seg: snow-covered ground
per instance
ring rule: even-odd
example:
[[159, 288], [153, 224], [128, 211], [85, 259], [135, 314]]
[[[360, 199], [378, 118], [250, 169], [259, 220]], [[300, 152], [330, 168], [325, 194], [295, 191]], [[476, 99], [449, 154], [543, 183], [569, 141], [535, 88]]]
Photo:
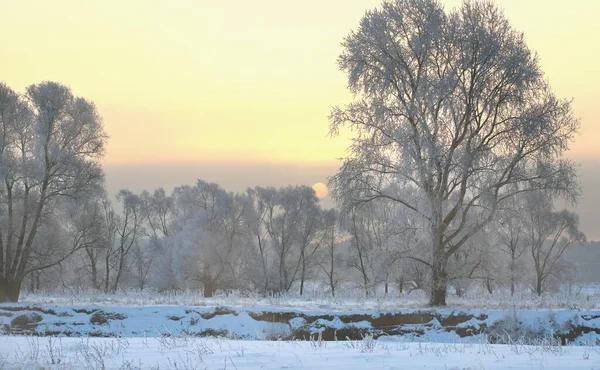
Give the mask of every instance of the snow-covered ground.
[[334, 342], [306, 341], [239, 341], [215, 338], [173, 337], [131, 338], [60, 338], [38, 337], [1, 337], [0, 354], [0, 368], [7, 369], [239, 369], [445, 369], [600, 369], [600, 348], [595, 346], [564, 347], [541, 343], [532, 347], [518, 344], [507, 345], [439, 343], [408, 343], [389, 340], [374, 340], [367, 338], [357, 341]]
[[[600, 288], [587, 286], [540, 297], [523, 292], [514, 297], [500, 291], [492, 296], [474, 291], [465, 297], [449, 296], [447, 309], [431, 309], [426, 306], [427, 297], [419, 292], [397, 296], [363, 298], [360, 291], [347, 291], [334, 299], [317, 290], [310, 290], [302, 297], [290, 295], [272, 297], [232, 294], [206, 298], [195, 292], [163, 293], [159, 294], [151, 292], [119, 294], [23, 295], [20, 304], [0, 304], [0, 369], [332, 369], [600, 369]], [[557, 334], [561, 331], [578, 335], [566, 346], [561, 346]], [[390, 335], [373, 329], [391, 327], [386, 320], [393, 322], [393, 327], [409, 333]], [[489, 344], [493, 330], [506, 335], [502, 344]], [[356, 330], [351, 340], [339, 335], [343, 330]], [[54, 336], [14, 336], [20, 329], [22, 333], [49, 334]], [[307, 340], [296, 340], [299, 328], [309, 335]], [[336, 340], [326, 341], [326, 331], [337, 333]]]
[[[426, 293], [419, 290], [398, 295], [394, 292], [386, 296], [380, 286], [375, 295], [366, 298], [363, 289], [352, 285], [342, 286], [337, 289], [335, 298], [320, 284], [306, 283], [304, 295], [300, 296], [296, 294], [297, 290], [293, 290], [289, 293], [266, 297], [258, 294], [248, 293], [243, 294], [236, 292], [226, 294], [222, 293], [212, 298], [204, 298], [201, 291], [156, 292], [150, 291], [131, 291], [115, 294], [106, 294], [96, 291], [86, 292], [76, 291], [70, 292], [66, 291], [62, 294], [51, 293], [47, 294], [41, 293], [31, 294], [23, 291], [19, 303], [36, 304], [126, 306], [148, 306], [167, 305], [216, 306], [238, 307], [261, 306], [310, 310], [346, 310], [417, 308], [427, 307], [428, 297]], [[576, 309], [589, 310], [600, 309], [600, 285], [594, 284], [566, 285], [559, 291], [538, 296], [524, 287], [514, 295], [505, 290], [496, 290], [492, 296], [482, 289], [471, 289], [462, 298], [450, 293], [447, 298], [448, 306], [454, 308], [477, 309]]]
[[76, 337], [104, 337], [219, 336], [234, 339], [258, 340], [287, 339], [306, 339], [320, 335], [326, 340], [358, 339], [368, 335], [405, 340], [464, 343], [485, 342], [536, 341], [540, 338], [553, 337], [560, 342], [578, 345], [590, 343], [600, 344], [600, 311], [564, 310], [492, 310], [439, 308], [417, 309], [337, 311], [288, 309], [273, 307], [247, 307], [147, 306], [68, 306], [13, 304], [0, 304], [0, 334], [9, 335], [19, 334], [30, 335]]
[[[600, 369], [600, 336], [596, 332], [600, 325], [600, 311], [542, 310], [503, 310], [405, 309], [398, 311], [305, 311], [266, 307], [227, 308], [223, 307], [167, 306], [120, 307], [114, 306], [73, 306], [2, 304], [0, 308], [0, 323], [5, 335], [0, 335], [0, 369], [280, 369], [417, 369]], [[374, 329], [387, 319], [404, 322], [393, 327], [412, 332], [394, 335], [372, 335], [367, 331], [357, 339], [324, 340], [327, 330], [370, 329]], [[486, 331], [462, 337], [458, 332], [493, 327], [507, 335], [503, 345], [490, 343], [490, 333]], [[570, 346], [562, 346], [554, 331], [573, 330], [574, 324], [589, 331], [580, 332]], [[9, 331], [20, 328], [39, 334], [50, 331], [54, 336], [12, 336]], [[305, 340], [294, 340], [293, 332], [303, 328], [309, 335]], [[420, 323], [409, 323], [415, 320], [424, 320]]]

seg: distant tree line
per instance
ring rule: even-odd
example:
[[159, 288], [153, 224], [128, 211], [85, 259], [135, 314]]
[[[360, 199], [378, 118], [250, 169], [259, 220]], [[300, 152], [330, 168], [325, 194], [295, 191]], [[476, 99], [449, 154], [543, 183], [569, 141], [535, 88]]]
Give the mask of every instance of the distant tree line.
[[[427, 251], [427, 232], [392, 201], [381, 199], [357, 208], [344, 216], [334, 209], [322, 209], [311, 187], [303, 186], [249, 188], [243, 193], [227, 192], [218, 185], [199, 180], [194, 186], [179, 186], [169, 195], [161, 188], [136, 194], [124, 189], [117, 194], [115, 205], [101, 193], [74, 213], [67, 213], [63, 224], [56, 222], [40, 230], [40, 239], [47, 248], [52, 247], [56, 256], [72, 253], [73, 244], [64, 242], [78, 240], [80, 247], [66, 259], [45, 270], [36, 270], [27, 276], [25, 288], [32, 291], [49, 290], [78, 292], [97, 291], [112, 293], [148, 289], [161, 292], [199, 290], [208, 298], [217, 292], [233, 292], [269, 295], [281, 293], [303, 295], [308, 282], [333, 296], [340, 285], [360, 287], [366, 296], [407, 294], [416, 289], [430, 291], [431, 281]], [[577, 216], [568, 211], [554, 211], [552, 198], [542, 193], [530, 193], [520, 199], [520, 207], [500, 212], [500, 216], [447, 262], [448, 284], [458, 296], [479, 285], [492, 294], [499, 289], [515, 291], [528, 289], [538, 294], [555, 289], [575, 275], [576, 267], [561, 257], [569, 246], [586, 238], [578, 230]], [[32, 266], [43, 265], [46, 260], [36, 258], [31, 261]]]
[[569, 101], [557, 98], [548, 84], [535, 53], [528, 48], [523, 35], [512, 28], [500, 9], [491, 2], [465, 1], [460, 8], [448, 12], [435, 0], [395, 0], [365, 14], [357, 30], [344, 39], [338, 67], [348, 75], [348, 86], [356, 99], [346, 106], [333, 108], [330, 115], [331, 133], [347, 127], [354, 133], [348, 154], [330, 183], [337, 210], [322, 210], [312, 189], [301, 185], [282, 188], [255, 187], [238, 194], [201, 180], [192, 186], [177, 187], [170, 196], [163, 189], [138, 194], [122, 189], [113, 201], [105, 194], [100, 164], [107, 138], [93, 103], [73, 95], [68, 87], [50, 81], [29, 86], [22, 96], [0, 83], [0, 301], [17, 301], [24, 281], [31, 290], [57, 288], [111, 292], [136, 288], [161, 291], [201, 289], [208, 298], [218, 291], [247, 291], [269, 294], [295, 291], [302, 296], [308, 282], [321, 282], [334, 296], [342, 283], [357, 283], [368, 296], [381, 286], [387, 294], [393, 285], [400, 291], [421, 289], [429, 293], [431, 305], [445, 305], [449, 288], [459, 296], [478, 283], [491, 294], [500, 287], [513, 292], [525, 286], [540, 294], [563, 281], [572, 270], [562, 257], [567, 247], [586, 238], [579, 230], [576, 214], [553, 209], [558, 198], [576, 202], [580, 192], [574, 164], [563, 156], [580, 126]]

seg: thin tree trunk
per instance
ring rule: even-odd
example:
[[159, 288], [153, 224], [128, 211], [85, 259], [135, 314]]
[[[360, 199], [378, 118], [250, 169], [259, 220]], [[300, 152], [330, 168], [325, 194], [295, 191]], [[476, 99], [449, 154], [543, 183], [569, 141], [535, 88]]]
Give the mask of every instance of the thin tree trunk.
[[304, 248], [301, 253], [301, 258], [302, 268], [301, 273], [300, 292], [300, 296], [304, 295], [303, 294], [304, 283], [305, 279], [306, 265], [305, 259]]
[[268, 289], [268, 278], [267, 263], [264, 249], [262, 245], [262, 241], [260, 235], [261, 234], [257, 234], [258, 247], [260, 252], [262, 266], [264, 282], [264, 286], [263, 289], [264, 293], [266, 293]]
[[104, 292], [107, 293], [108, 293], [110, 285], [110, 255], [108, 251], [105, 259], [105, 277]]
[[98, 272], [97, 259], [97, 255], [94, 250], [90, 248], [85, 248], [86, 252], [90, 261], [91, 272], [91, 276], [92, 284], [94, 289], [98, 289], [100, 288], [100, 284], [98, 282]]
[[31, 293], [35, 293], [35, 280], [33, 274], [32, 274], [29, 280], [29, 292]]
[[516, 250], [517, 246], [515, 244], [511, 243], [511, 256], [510, 275], [511, 295], [512, 296], [514, 296], [515, 291], [516, 271], [515, 272], [516, 268], [515, 266], [516, 262]]
[[334, 247], [333, 242], [330, 247], [330, 270], [329, 279], [332, 295], [332, 297], [335, 297], [335, 293], [334, 274]]
[[368, 279], [366, 271], [363, 260], [362, 254], [360, 248], [357, 243], [357, 247], [359, 258], [360, 266], [360, 270], [362, 274], [365, 292], [365, 296], [369, 298], [368, 283]]
[[116, 293], [123, 272], [125, 261], [125, 256], [124, 251], [121, 251], [119, 259], [119, 266], [117, 270], [117, 274], [111, 290], [113, 292], [111, 293]]
[[279, 282], [280, 287], [279, 291], [282, 292], [284, 291], [287, 284], [286, 276], [285, 271], [285, 255], [284, 246], [282, 242], [281, 250], [279, 256]]
[[203, 276], [202, 280], [203, 284], [203, 294], [205, 298], [212, 297], [214, 292], [214, 286], [213, 279], [211, 275], [211, 271], [209, 263], [205, 263], [203, 271]]
[[98, 275], [97, 268], [95, 263], [92, 263], [91, 267], [92, 283], [94, 289], [98, 289], [99, 288], [98, 281]]

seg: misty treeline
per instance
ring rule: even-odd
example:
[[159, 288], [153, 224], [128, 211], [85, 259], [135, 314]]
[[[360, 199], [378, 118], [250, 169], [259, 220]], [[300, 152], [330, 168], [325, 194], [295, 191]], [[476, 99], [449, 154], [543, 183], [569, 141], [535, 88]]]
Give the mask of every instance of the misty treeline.
[[[95, 291], [118, 292], [149, 289], [153, 291], [200, 291], [208, 298], [216, 292], [232, 292], [270, 295], [280, 293], [303, 295], [306, 283], [335, 296], [337, 286], [361, 288], [366, 296], [408, 293], [416, 289], [428, 290], [431, 282], [426, 245], [429, 238], [419, 225], [391, 201], [378, 200], [341, 217], [337, 210], [321, 208], [312, 188], [304, 186], [250, 188], [241, 193], [228, 192], [216, 184], [198, 180], [196, 184], [178, 187], [169, 195], [162, 188], [137, 194], [125, 190], [119, 191], [114, 203], [101, 194], [91, 199], [75, 213], [69, 210], [72, 205], [66, 203], [62, 219], [40, 230], [40, 243], [67, 253], [78, 239], [81, 247], [66, 260], [49, 269], [32, 272], [26, 279], [25, 289], [74, 293]], [[554, 289], [574, 276], [575, 267], [562, 258], [565, 248], [584, 237], [577, 230], [577, 217], [572, 213], [553, 210], [552, 199], [541, 192], [522, 198], [518, 209], [507, 211], [448, 262], [448, 282], [459, 296], [477, 284], [492, 293], [498, 289], [515, 291], [525, 289], [540, 293]], [[31, 262], [34, 267], [48, 262], [42, 258], [36, 258]]]
[[378, 289], [402, 291], [421, 289], [429, 293], [431, 305], [445, 305], [449, 286], [459, 296], [477, 283], [492, 293], [497, 289], [529, 289], [540, 294], [568, 278], [573, 269], [562, 257], [571, 244], [585, 240], [574, 213], [553, 209], [559, 198], [575, 204], [580, 194], [575, 165], [564, 156], [581, 123], [572, 113], [571, 102], [554, 96], [535, 53], [528, 48], [523, 34], [514, 30], [500, 9], [490, 1], [466, 1], [458, 8], [447, 12], [436, 0], [394, 0], [364, 14], [358, 28], [344, 39], [338, 65], [348, 76], [348, 86], [355, 99], [346, 106], [333, 108], [329, 117], [332, 134], [344, 128], [352, 131], [352, 142], [338, 172], [329, 183], [338, 210], [322, 210], [311, 187], [293, 186], [278, 189], [257, 187], [235, 194], [200, 179], [195, 185], [177, 187], [171, 195], [159, 190], [137, 194], [122, 189], [114, 200], [105, 194], [99, 162], [107, 139], [93, 103], [73, 95], [66, 86], [48, 81], [28, 87], [22, 95], [0, 84], [0, 301], [17, 301], [24, 281], [30, 290], [46, 289], [95, 290], [110, 292], [132, 289], [176, 290], [201, 289], [207, 297], [220, 290], [263, 293], [304, 292], [307, 283], [320, 284], [333, 294], [344, 284], [358, 284], [368, 296]]

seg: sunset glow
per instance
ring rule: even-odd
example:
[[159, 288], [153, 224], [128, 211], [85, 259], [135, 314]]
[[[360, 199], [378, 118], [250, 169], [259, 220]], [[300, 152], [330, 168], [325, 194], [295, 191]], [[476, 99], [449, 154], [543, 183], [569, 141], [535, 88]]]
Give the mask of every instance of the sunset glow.
[[[115, 188], [126, 181], [116, 176], [116, 168], [139, 166], [150, 168], [220, 163], [268, 166], [273, 163], [307, 167], [329, 165], [332, 173], [336, 170], [336, 159], [344, 156], [350, 133], [344, 132], [338, 137], [330, 138], [328, 116], [332, 106], [343, 105], [351, 100], [345, 75], [337, 69], [336, 59], [341, 50], [340, 43], [357, 24], [365, 11], [380, 6], [381, 0], [351, 0], [288, 2], [272, 0], [216, 2], [210, 1], [119, 1], [83, 2], [75, 0], [52, 1], [2, 1], [0, 11], [4, 16], [0, 26], [2, 53], [0, 60], [0, 79], [21, 93], [30, 84], [46, 80], [59, 81], [71, 87], [74, 93], [95, 101], [110, 137], [104, 163], [109, 187]], [[498, 0], [512, 25], [523, 32], [529, 45], [538, 52], [542, 67], [557, 96], [574, 100], [575, 116], [582, 118], [582, 129], [569, 154], [573, 159], [597, 162], [600, 155], [597, 101], [600, 96], [600, 51], [598, 47], [600, 2], [578, 0], [569, 2], [545, 1]], [[587, 203], [593, 202], [585, 192], [600, 184], [596, 175], [584, 175], [584, 197]], [[306, 176], [301, 181], [308, 185], [328, 180], [320, 173]], [[257, 184], [240, 177], [230, 181], [241, 188]], [[154, 175], [155, 183], [143, 184], [144, 188], [163, 186], [163, 177]], [[203, 177], [202, 171], [188, 170], [190, 179]], [[444, 0], [447, 9], [460, 4], [460, 0]], [[591, 216], [583, 211], [582, 221]], [[217, 175], [212, 181], [224, 181]]]
[[312, 186], [312, 187], [315, 192], [316, 196], [320, 199], [324, 198], [328, 195], [328, 191], [327, 186], [323, 183], [317, 183]]
[[[21, 1], [2, 2], [0, 9], [5, 16], [0, 27], [3, 56], [0, 60], [1, 79], [18, 90], [41, 80], [58, 80], [70, 86], [75, 92], [96, 102], [110, 136], [106, 163], [200, 160], [231, 160], [309, 162], [330, 161], [344, 155], [348, 136], [336, 139], [328, 137], [328, 114], [331, 106], [349, 101], [345, 77], [337, 68], [336, 61], [342, 40], [357, 23], [366, 10], [379, 6], [380, 0], [283, 3], [275, 0], [219, 2], [197, 1], [160, 2], [119, 1], [87, 2], [66, 0], [61, 2]], [[530, 45], [538, 51], [544, 71], [558, 96], [575, 99], [574, 107], [583, 121], [582, 135], [573, 147], [573, 155], [600, 155], [594, 139], [600, 132], [595, 124], [595, 106], [600, 84], [597, 41], [600, 27], [595, 18], [600, 10], [600, 2], [571, 1], [568, 13], [560, 2], [506, 0], [501, 3], [514, 27], [524, 31]], [[460, 1], [446, 0], [446, 7], [456, 6]]]

